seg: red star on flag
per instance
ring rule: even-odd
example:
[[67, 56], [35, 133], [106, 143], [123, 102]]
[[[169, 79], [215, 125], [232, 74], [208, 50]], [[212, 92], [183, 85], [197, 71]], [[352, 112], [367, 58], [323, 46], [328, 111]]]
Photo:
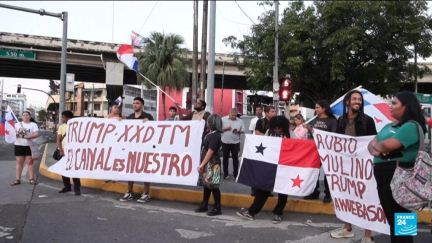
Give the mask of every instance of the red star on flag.
[[10, 132], [7, 130], [5, 130], [5, 134], [8, 135], [10, 135]]
[[302, 180], [298, 177], [300, 176], [298, 174], [297, 178], [293, 179], [291, 179], [293, 182], [293, 186], [291, 187], [299, 186], [297, 187], [301, 188], [300, 185], [304, 180]]

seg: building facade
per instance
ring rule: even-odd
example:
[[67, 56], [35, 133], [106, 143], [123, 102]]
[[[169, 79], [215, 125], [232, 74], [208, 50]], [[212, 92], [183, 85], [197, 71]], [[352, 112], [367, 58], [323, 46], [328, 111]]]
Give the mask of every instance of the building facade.
[[21, 115], [27, 108], [27, 102], [26, 95], [24, 94], [4, 94], [4, 99], [9, 102], [18, 104], [19, 108], [19, 109], [18, 113], [15, 113], [17, 117], [21, 117]]
[[1, 101], [1, 103], [2, 115], [7, 110], [7, 106], [9, 106], [17, 117], [20, 113], [20, 107], [18, 103], [12, 102], [5, 100]]
[[[136, 97], [141, 97], [141, 86], [137, 85], [124, 85], [123, 88], [123, 96], [124, 96], [122, 108], [122, 113], [126, 115], [132, 114], [134, 112], [132, 104], [133, 104], [133, 99]], [[157, 90], [151, 90], [144, 87], [143, 90], [144, 107], [144, 111], [147, 113], [151, 114], [156, 120], [157, 116]]]

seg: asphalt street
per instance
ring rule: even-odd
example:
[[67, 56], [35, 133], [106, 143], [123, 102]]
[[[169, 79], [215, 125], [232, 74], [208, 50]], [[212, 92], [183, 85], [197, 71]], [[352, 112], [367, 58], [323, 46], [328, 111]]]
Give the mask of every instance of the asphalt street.
[[[37, 186], [28, 185], [28, 177], [23, 177], [22, 184], [13, 187], [8, 184], [14, 180], [14, 173], [15, 163], [13, 153], [13, 146], [0, 141], [0, 242], [22, 242], [37, 243], [66, 242], [70, 243], [81, 242], [181, 242], [272, 242], [295, 243], [305, 242], [312, 243], [342, 243], [359, 242], [363, 234], [363, 229], [354, 228], [356, 236], [351, 239], [332, 239], [328, 232], [342, 226], [342, 222], [332, 215], [285, 213], [282, 223], [276, 225], [271, 222], [272, 216], [271, 212], [260, 212], [254, 221], [246, 221], [235, 215], [241, 209], [229, 208], [222, 208], [223, 216], [209, 217], [204, 214], [195, 213], [194, 210], [198, 205], [184, 203], [154, 200], [144, 204], [140, 204], [135, 201], [122, 203], [117, 200], [122, 195], [82, 187], [83, 196], [76, 196], [72, 193], [62, 194], [57, 193], [62, 187], [62, 183], [39, 176]], [[415, 238], [417, 243], [423, 243], [432, 242], [432, 235], [426, 225], [420, 225], [419, 235]], [[42, 148], [49, 138], [49, 133], [43, 132], [38, 142]], [[390, 242], [385, 235], [375, 235], [376, 242]]]

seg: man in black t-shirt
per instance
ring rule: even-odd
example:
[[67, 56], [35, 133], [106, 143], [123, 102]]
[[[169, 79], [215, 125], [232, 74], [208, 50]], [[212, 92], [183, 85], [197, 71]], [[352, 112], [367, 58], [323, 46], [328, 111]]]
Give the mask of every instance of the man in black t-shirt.
[[257, 121], [255, 128], [255, 135], [264, 135], [267, 130], [268, 130], [269, 124], [269, 120], [276, 115], [276, 112], [274, 107], [272, 106], [266, 106], [264, 110], [265, 116], [265, 117]]
[[[151, 115], [143, 111], [144, 105], [144, 100], [140, 97], [136, 97], [133, 101], [133, 105], [134, 113], [133, 113], [126, 118], [129, 119], [140, 119], [144, 121], [144, 122], [149, 121], [153, 121], [154, 119]], [[149, 201], [150, 197], [149, 193], [150, 187], [150, 183], [146, 182], [144, 184], [145, 186], [143, 194], [141, 196], [137, 201], [137, 202], [144, 203]], [[120, 200], [121, 201], [130, 201], [134, 199], [132, 191], [133, 191], [133, 187], [134, 183], [133, 181], [129, 181], [128, 184], [128, 190], [125, 194]]]

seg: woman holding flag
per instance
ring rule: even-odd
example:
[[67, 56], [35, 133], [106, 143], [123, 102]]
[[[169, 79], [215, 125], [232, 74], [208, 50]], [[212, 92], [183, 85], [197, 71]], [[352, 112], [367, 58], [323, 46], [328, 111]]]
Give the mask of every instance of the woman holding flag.
[[26, 162], [28, 169], [29, 176], [31, 185], [36, 185], [36, 182], [34, 178], [34, 174], [32, 152], [30, 146], [30, 142], [36, 142], [34, 141], [39, 135], [38, 130], [39, 130], [35, 120], [31, 117], [31, 113], [27, 111], [23, 111], [22, 118], [23, 122], [15, 125], [16, 135], [17, 136], [14, 149], [16, 158], [16, 180], [10, 184], [13, 186], [21, 184], [21, 175], [23, 170], [24, 162]]

